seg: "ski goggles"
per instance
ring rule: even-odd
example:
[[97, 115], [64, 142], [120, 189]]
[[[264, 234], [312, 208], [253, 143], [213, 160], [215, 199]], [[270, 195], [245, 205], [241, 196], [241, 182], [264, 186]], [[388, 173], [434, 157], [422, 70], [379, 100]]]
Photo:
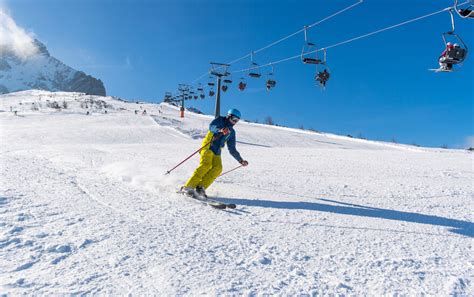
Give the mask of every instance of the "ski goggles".
[[232, 114], [229, 118], [230, 121], [235, 124], [240, 120], [240, 118], [233, 115]]

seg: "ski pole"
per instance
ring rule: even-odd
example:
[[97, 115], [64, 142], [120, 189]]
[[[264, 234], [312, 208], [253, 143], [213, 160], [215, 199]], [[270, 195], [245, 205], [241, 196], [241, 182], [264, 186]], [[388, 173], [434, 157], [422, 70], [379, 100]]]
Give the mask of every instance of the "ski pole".
[[213, 139], [201, 147], [196, 151], [189, 156], [174, 167], [166, 172], [165, 175], [169, 174], [172, 171], [181, 165], [197, 153], [201, 151], [203, 149], [208, 145], [218, 138], [220, 137], [220, 135], [216, 137], [211, 138]]
[[220, 177], [228, 173], [237, 169], [241, 167], [243, 167], [243, 165], [240, 165], [230, 170], [225, 172], [218, 176]]

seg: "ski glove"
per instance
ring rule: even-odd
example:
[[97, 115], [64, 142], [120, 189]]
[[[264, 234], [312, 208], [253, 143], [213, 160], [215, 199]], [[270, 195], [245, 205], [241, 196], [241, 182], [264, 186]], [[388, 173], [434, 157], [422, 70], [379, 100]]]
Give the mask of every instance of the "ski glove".
[[247, 166], [248, 165], [248, 161], [244, 160], [241, 160], [240, 163], [242, 166]]
[[230, 132], [229, 128], [221, 128], [223, 129], [219, 130], [221, 134], [222, 133], [224, 135], [228, 135]]

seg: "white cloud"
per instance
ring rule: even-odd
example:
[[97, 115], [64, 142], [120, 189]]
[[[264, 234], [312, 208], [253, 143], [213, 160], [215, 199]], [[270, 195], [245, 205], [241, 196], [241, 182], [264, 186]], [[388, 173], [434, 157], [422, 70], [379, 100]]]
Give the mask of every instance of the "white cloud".
[[27, 33], [24, 29], [19, 27], [8, 13], [6, 9], [0, 6], [0, 54], [2, 54], [2, 51], [9, 50], [9, 51], [13, 50], [16, 55], [24, 59], [36, 53], [38, 49], [35, 45], [31, 34]]

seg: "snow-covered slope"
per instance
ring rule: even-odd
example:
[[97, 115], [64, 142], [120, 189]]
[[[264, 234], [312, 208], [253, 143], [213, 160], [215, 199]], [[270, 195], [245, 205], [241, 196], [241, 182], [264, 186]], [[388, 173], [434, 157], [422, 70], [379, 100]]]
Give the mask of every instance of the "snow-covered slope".
[[[219, 211], [188, 200], [175, 192], [198, 164], [197, 156], [165, 177], [165, 172], [198, 148], [212, 117], [189, 113], [181, 120], [177, 107], [165, 105], [127, 103], [110, 97], [89, 96], [77, 93], [52, 93], [41, 91], [27, 91], [0, 96], [0, 292], [15, 294], [77, 294], [88, 293], [174, 296], [219, 295], [298, 295], [313, 296], [321, 294], [366, 295], [474, 295], [473, 220], [473, 157], [468, 151], [432, 149], [354, 139], [340, 136], [241, 122], [236, 125], [239, 152], [251, 164], [219, 178], [207, 191], [217, 199], [238, 204], [235, 211]], [[223, 155], [224, 171], [239, 165], [225, 150]]]
[[34, 40], [33, 45], [36, 49], [36, 53], [26, 56], [22, 56], [12, 49], [5, 46], [0, 46], [0, 94], [31, 89], [40, 89], [52, 91], [60, 91], [83, 92], [89, 94], [100, 95], [105, 96], [106, 92], [102, 81], [66, 65], [57, 59], [51, 56], [45, 46], [37, 40]]

